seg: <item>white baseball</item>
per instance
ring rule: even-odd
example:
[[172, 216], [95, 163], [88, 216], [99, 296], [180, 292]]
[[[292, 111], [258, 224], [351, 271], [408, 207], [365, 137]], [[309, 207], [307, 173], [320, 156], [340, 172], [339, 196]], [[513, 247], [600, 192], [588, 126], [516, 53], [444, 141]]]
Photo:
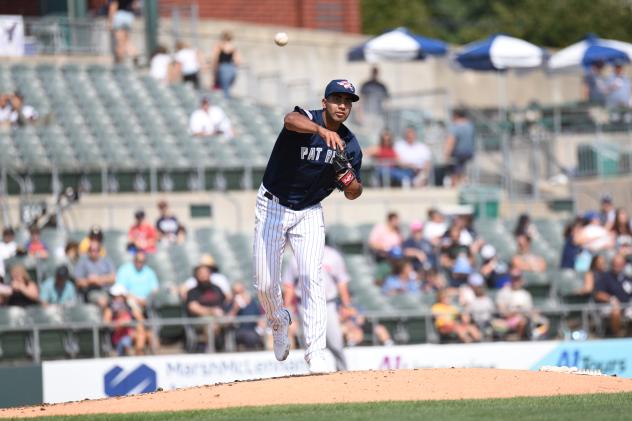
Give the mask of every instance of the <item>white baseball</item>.
[[274, 39], [275, 43], [279, 46], [284, 46], [288, 43], [289, 39], [287, 33], [283, 32], [279, 32], [275, 35]]

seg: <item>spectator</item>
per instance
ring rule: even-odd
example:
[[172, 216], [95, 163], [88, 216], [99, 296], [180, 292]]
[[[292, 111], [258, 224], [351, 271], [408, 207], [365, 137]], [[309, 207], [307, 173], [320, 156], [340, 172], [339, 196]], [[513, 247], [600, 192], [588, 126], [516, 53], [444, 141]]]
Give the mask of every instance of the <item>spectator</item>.
[[527, 337], [527, 328], [529, 324], [529, 316], [533, 309], [533, 300], [531, 295], [527, 290], [523, 288], [524, 283], [522, 273], [519, 269], [513, 268], [510, 272], [510, 276], [511, 282], [501, 288], [496, 297], [496, 303], [501, 316], [504, 320], [507, 332], [515, 332], [520, 340]]
[[601, 196], [600, 203], [599, 217], [601, 225], [602, 225], [609, 229], [613, 226], [615, 222], [616, 212], [612, 196], [607, 193]]
[[10, 95], [6, 94], [0, 94], [0, 131], [7, 130], [11, 128], [11, 114], [12, 110], [10, 98]]
[[632, 229], [630, 225], [630, 220], [627, 213], [623, 208], [616, 209], [614, 224], [613, 222], [612, 230], [615, 236], [615, 242], [618, 252], [627, 256], [631, 252], [630, 248], [632, 244]]
[[[197, 282], [197, 286], [188, 291], [185, 303], [187, 312], [190, 317], [208, 317], [210, 316], [219, 317], [224, 315], [224, 307], [226, 303], [225, 297], [221, 289], [216, 285], [211, 282], [211, 271], [205, 266], [198, 266], [194, 269], [194, 273]], [[214, 327], [215, 331], [216, 343], [221, 340], [219, 336], [222, 327], [216, 324]], [[206, 328], [203, 330], [204, 342], [208, 344], [208, 337], [206, 337]]]
[[403, 259], [393, 263], [393, 273], [391, 276], [387, 277], [382, 286], [382, 294], [389, 296], [393, 296], [403, 294], [420, 294], [421, 291], [419, 282], [413, 269], [412, 263], [407, 260]]
[[15, 241], [15, 234], [12, 228], [7, 227], [2, 230], [2, 240], [0, 243], [0, 284], [4, 278], [6, 273], [5, 264], [5, 260], [9, 259], [15, 256], [17, 252], [17, 245]]
[[594, 295], [596, 302], [609, 305], [602, 309], [604, 317], [609, 317], [612, 334], [617, 337], [626, 335], [622, 327], [623, 321], [632, 321], [632, 310], [628, 308], [623, 309], [621, 305], [629, 303], [632, 296], [632, 280], [624, 271], [626, 263], [623, 256], [618, 255], [613, 258], [611, 265], [611, 270], [595, 278], [595, 284]]
[[384, 103], [389, 97], [389, 93], [386, 85], [379, 80], [379, 70], [375, 65], [371, 69], [371, 78], [362, 84], [360, 90], [362, 97], [362, 114], [365, 115], [371, 119], [377, 117], [381, 119], [384, 118]]
[[613, 234], [601, 224], [599, 213], [595, 212], [587, 212], [584, 217], [584, 227], [579, 232], [576, 239], [577, 243], [584, 249], [592, 253], [597, 253], [614, 248], [615, 243]]
[[219, 43], [214, 48], [212, 54], [212, 66], [215, 79], [215, 85], [223, 91], [226, 98], [230, 98], [230, 89], [234, 83], [237, 75], [237, 68], [241, 63], [241, 57], [239, 51], [234, 47], [232, 33], [228, 31], [221, 32]]
[[445, 216], [436, 208], [430, 208], [427, 213], [428, 219], [425, 225], [424, 230], [424, 238], [429, 241], [435, 246], [439, 246], [441, 239], [448, 229], [448, 225], [445, 220]]
[[596, 279], [604, 275], [607, 270], [607, 261], [603, 255], [595, 255], [592, 259], [589, 270], [584, 274], [582, 287], [577, 292], [578, 295], [592, 295], [595, 289]]
[[622, 108], [630, 108], [630, 94], [631, 87], [629, 78], [625, 75], [624, 62], [619, 60], [614, 62], [613, 72], [606, 81], [606, 90], [605, 88], [606, 95], [605, 102], [607, 107], [611, 109]]
[[17, 306], [24, 307], [39, 304], [39, 289], [37, 283], [30, 279], [30, 277], [26, 269], [23, 265], [16, 265], [11, 268], [10, 273], [11, 281], [10, 286], [11, 290], [9, 295], [5, 302], [8, 306]]
[[41, 233], [39, 228], [35, 224], [29, 229], [30, 235], [30, 239], [25, 248], [28, 254], [38, 259], [46, 260], [49, 256], [48, 248], [41, 239]]
[[[128, 303], [126, 288], [121, 285], [115, 283], [109, 290], [111, 297], [109, 304], [104, 310], [103, 317], [104, 323], [113, 324], [112, 341], [118, 356], [130, 355], [133, 353], [140, 355], [144, 354], [145, 345], [149, 345], [151, 337], [143, 325], [144, 317], [141, 310]], [[137, 322], [136, 326], [130, 325], [134, 322]]]
[[130, 33], [133, 27], [134, 21], [134, 13], [137, 6], [137, 0], [111, 0], [109, 5], [108, 14], [108, 25], [113, 34], [115, 45], [114, 44], [115, 63], [123, 63], [127, 57], [135, 57], [135, 51], [130, 39]]
[[456, 187], [462, 184], [465, 179], [465, 172], [467, 162], [474, 158], [475, 150], [475, 129], [474, 125], [469, 119], [464, 109], [455, 109], [452, 115], [452, 123], [445, 147], [445, 160], [449, 163], [448, 170], [451, 180], [452, 187]]
[[[204, 266], [208, 268], [211, 273], [211, 282], [222, 290], [227, 302], [232, 301], [232, 295], [230, 283], [227, 277], [219, 271], [214, 259], [210, 254], [204, 254], [199, 258], [198, 266]], [[180, 294], [182, 299], [185, 300], [188, 292], [190, 290], [197, 286], [197, 281], [194, 274], [184, 282], [183, 282], [179, 289]]]
[[490, 244], [487, 244], [481, 248], [480, 255], [482, 260], [480, 268], [480, 273], [483, 277], [488, 288], [499, 289], [510, 282], [510, 279], [508, 273], [508, 265], [497, 257], [496, 249]]
[[531, 250], [531, 237], [525, 234], [521, 234], [516, 238], [517, 246], [517, 253], [512, 260], [512, 266], [517, 268], [524, 272], [539, 272], [537, 273], [545, 272], [547, 267], [545, 259], [542, 257], [534, 254]]
[[10, 97], [11, 107], [11, 112], [9, 116], [10, 123], [14, 127], [27, 125], [35, 122], [40, 117], [34, 107], [24, 104], [24, 97], [20, 92], [16, 92]]
[[197, 90], [200, 88], [199, 73], [203, 60], [200, 53], [197, 49], [193, 48], [186, 43], [180, 40], [176, 41], [176, 47], [175, 60], [179, 65], [182, 78], [185, 83], [192, 83], [193, 87]]
[[159, 215], [160, 215], [156, 222], [156, 229], [159, 240], [169, 243], [176, 243], [180, 244], [184, 242], [185, 238], [185, 231], [176, 218], [169, 210], [168, 204], [164, 199], [158, 202]]
[[95, 241], [99, 243], [100, 251], [100, 256], [106, 256], [106, 250], [103, 244], [103, 240], [104, 236], [101, 227], [98, 225], [92, 225], [89, 231], [87, 236], [80, 241], [78, 250], [80, 255], [83, 255], [87, 253], [90, 246], [91, 242]]
[[133, 308], [137, 307], [142, 310], [146, 308], [148, 300], [159, 289], [159, 284], [158, 279], [155, 273], [150, 267], [146, 265], [146, 254], [142, 251], [138, 251], [134, 256], [133, 261], [122, 265], [118, 270], [116, 276], [116, 284], [121, 285], [125, 288], [128, 294], [128, 301]]
[[471, 321], [469, 315], [459, 312], [458, 308], [452, 305], [450, 301], [450, 296], [446, 290], [442, 290], [437, 293], [436, 302], [431, 308], [432, 313], [435, 320], [435, 326], [440, 335], [445, 338], [454, 335], [463, 343], [477, 342], [481, 340], [481, 335], [478, 329]]
[[72, 281], [68, 268], [62, 265], [56, 268], [55, 276], [48, 279], [42, 283], [40, 294], [40, 301], [45, 305], [74, 305], [77, 301], [77, 294], [74, 283]]
[[368, 149], [367, 153], [369, 157], [373, 158], [376, 164], [375, 174], [379, 182], [382, 186], [401, 185], [402, 181], [408, 176], [408, 172], [398, 167], [398, 156], [393, 146], [393, 138], [391, 132], [386, 129], [380, 133], [379, 145]]
[[583, 84], [584, 82], [584, 99], [590, 103], [596, 105], [605, 106], [605, 97], [607, 86], [607, 82], [605, 77], [603, 74], [604, 64], [603, 60], [598, 62], [592, 63], [588, 72], [584, 77]]
[[63, 263], [68, 269], [71, 275], [71, 278], [74, 279], [75, 269], [80, 257], [79, 252], [79, 244], [75, 241], [68, 241], [64, 249], [64, 255], [61, 259], [61, 263]]
[[480, 274], [474, 273], [468, 279], [468, 283], [471, 294], [462, 304], [466, 313], [470, 315], [473, 323], [478, 327], [481, 332], [485, 332], [487, 337], [491, 337], [496, 330], [497, 320], [494, 319], [494, 314], [496, 310], [495, 304], [486, 292], [484, 279]]
[[135, 214], [135, 223], [130, 228], [128, 234], [128, 250], [135, 252], [142, 251], [146, 253], [154, 253], [156, 250], [156, 246], [158, 235], [154, 227], [145, 221], [146, 216], [144, 210], [138, 210]]
[[564, 229], [564, 241], [560, 263], [560, 267], [563, 269], [575, 269], [576, 260], [581, 251], [581, 247], [578, 242], [579, 236], [583, 226], [583, 219], [580, 217], [576, 217], [574, 221], [566, 225]]
[[369, 235], [368, 243], [371, 250], [379, 261], [388, 258], [389, 254], [393, 249], [401, 247], [403, 240], [400, 230], [400, 222], [398, 214], [394, 212], [390, 212], [387, 216], [387, 222], [384, 224], [378, 224], [373, 227]]
[[513, 232], [515, 238], [521, 235], [526, 235], [530, 237], [533, 237], [535, 233], [535, 230], [531, 222], [529, 214], [524, 213], [519, 216]]
[[159, 45], [152, 56], [150, 63], [150, 71], [149, 73], [151, 77], [165, 84], [168, 84], [174, 81], [177, 72], [179, 76], [179, 66], [174, 66], [174, 62], [166, 47]]
[[[246, 350], [257, 350], [262, 349], [263, 343], [263, 335], [265, 331], [265, 320], [261, 319], [257, 322], [243, 322], [238, 325], [236, 329], [235, 336], [237, 346]], [[237, 282], [232, 286], [233, 302], [228, 314], [232, 316], [259, 316], [263, 314], [257, 301], [253, 298], [249, 292], [241, 282]]]
[[425, 270], [438, 267], [437, 257], [436, 256], [432, 244], [423, 237], [423, 223], [420, 221], [413, 221], [410, 226], [410, 236], [407, 240], [403, 242], [402, 247], [404, 256], [410, 258], [412, 262], [414, 270], [418, 272], [425, 268]]
[[116, 280], [115, 269], [114, 265], [109, 258], [100, 254], [101, 244], [94, 238], [89, 245], [87, 254], [80, 257], [75, 268], [74, 274], [77, 288], [83, 296], [85, 301], [99, 304], [103, 309], [107, 302], [107, 291]]
[[194, 136], [210, 136], [221, 135], [228, 140], [232, 139], [234, 135], [231, 123], [223, 110], [218, 106], [214, 105], [210, 105], [210, 98], [204, 97], [201, 101], [201, 107], [193, 112], [190, 117], [189, 126], [190, 133]]
[[[351, 308], [341, 309], [340, 317], [343, 335], [344, 336], [346, 345], [350, 347], [361, 344], [364, 340], [364, 334], [366, 319], [362, 313], [357, 308], [349, 307]], [[377, 323], [373, 323], [373, 333], [378, 344], [386, 346], [392, 346], [394, 343], [389, 332], [384, 325]]]
[[430, 169], [432, 161], [432, 155], [428, 146], [418, 141], [415, 127], [409, 126], [405, 131], [403, 140], [398, 140], [395, 144], [395, 150], [399, 158], [399, 165], [407, 171], [407, 176], [404, 180], [404, 185], [411, 186], [409, 185], [420, 186], [427, 184], [429, 177]]

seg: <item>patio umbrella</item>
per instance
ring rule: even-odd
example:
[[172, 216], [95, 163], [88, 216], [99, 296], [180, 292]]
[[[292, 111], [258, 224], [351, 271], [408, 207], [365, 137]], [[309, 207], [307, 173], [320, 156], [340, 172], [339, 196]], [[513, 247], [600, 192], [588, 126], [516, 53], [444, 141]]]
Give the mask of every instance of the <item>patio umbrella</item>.
[[589, 34], [584, 39], [561, 50], [551, 56], [548, 65], [549, 69], [554, 70], [560, 70], [571, 69], [588, 66], [596, 62], [604, 62], [623, 61], [628, 62], [632, 60], [632, 44], [620, 41], [599, 38], [593, 34]]
[[456, 56], [456, 62], [463, 68], [481, 71], [501, 71], [511, 69], [516, 69], [535, 68], [542, 65], [546, 57], [546, 52], [541, 48], [524, 40], [500, 34], [495, 34], [486, 39], [468, 44]]
[[347, 57], [349, 61], [365, 61], [369, 62], [390, 61], [408, 61], [421, 60], [425, 59], [427, 55], [435, 55], [439, 56], [447, 54], [447, 44], [440, 40], [424, 37], [413, 33], [406, 28], [402, 27], [385, 32], [378, 36], [372, 38], [366, 42], [349, 50]]

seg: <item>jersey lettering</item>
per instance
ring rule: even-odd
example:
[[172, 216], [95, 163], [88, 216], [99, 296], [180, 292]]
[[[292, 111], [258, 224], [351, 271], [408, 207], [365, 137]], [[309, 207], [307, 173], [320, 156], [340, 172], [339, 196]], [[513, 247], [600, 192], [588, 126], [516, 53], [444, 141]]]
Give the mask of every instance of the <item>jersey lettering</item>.
[[[320, 156], [323, 149], [322, 147], [300, 147], [300, 154], [301, 160], [320, 161]], [[327, 153], [325, 159], [325, 163], [331, 163], [334, 153], [332, 149], [327, 149]]]

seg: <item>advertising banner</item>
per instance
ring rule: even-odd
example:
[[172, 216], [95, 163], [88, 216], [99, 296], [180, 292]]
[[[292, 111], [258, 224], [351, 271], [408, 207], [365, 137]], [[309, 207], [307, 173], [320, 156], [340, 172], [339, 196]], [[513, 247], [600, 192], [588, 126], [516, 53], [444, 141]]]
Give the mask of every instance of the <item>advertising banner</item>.
[[[51, 403], [150, 392], [161, 388], [165, 390], [235, 381], [306, 374], [308, 370], [301, 350], [293, 350], [285, 362], [280, 363], [275, 360], [272, 351], [222, 354], [194, 354], [56, 361], [44, 362], [42, 366], [44, 402]], [[394, 369], [467, 367], [535, 370], [544, 365], [572, 366], [582, 369], [600, 370], [604, 373], [632, 378], [632, 339], [562, 342], [557, 341], [439, 345], [434, 344], [384, 347], [365, 347], [347, 348], [345, 352], [350, 370], [389, 370]], [[328, 363], [334, 368], [333, 358], [328, 354]]]
[[22, 16], [4, 15], [0, 15], [0, 56], [20, 56], [24, 55], [24, 24]]

